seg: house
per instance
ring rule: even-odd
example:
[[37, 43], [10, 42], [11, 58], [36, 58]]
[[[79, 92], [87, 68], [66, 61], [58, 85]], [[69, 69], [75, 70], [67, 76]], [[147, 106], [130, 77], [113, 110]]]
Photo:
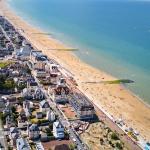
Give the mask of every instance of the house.
[[63, 139], [64, 137], [64, 128], [60, 122], [61, 121], [57, 121], [53, 123], [53, 134], [55, 138], [59, 139]]
[[38, 70], [38, 69], [45, 70], [45, 66], [47, 61], [47, 56], [42, 54], [42, 52], [40, 51], [31, 51], [30, 55], [30, 59], [32, 63], [33, 67], [33, 69]]
[[22, 60], [29, 60], [31, 51], [32, 50], [30, 45], [25, 45], [22, 47], [21, 48], [18, 52], [17, 51], [15, 57], [17, 57], [17, 59]]
[[10, 106], [15, 106], [13, 105], [17, 104], [18, 101], [16, 97], [9, 96], [7, 99], [7, 103], [8, 102]]
[[69, 90], [69, 88], [67, 87], [63, 87], [59, 86], [55, 88], [51, 88], [51, 86], [48, 90], [48, 93], [51, 99], [57, 103], [64, 103], [68, 102]]
[[6, 118], [6, 126], [9, 130], [11, 126], [12, 127], [16, 125], [15, 121], [14, 123], [14, 118], [10, 115], [9, 114]]
[[64, 78], [60, 78], [57, 82], [57, 85], [52, 87], [49, 87], [48, 89], [48, 93], [51, 99], [57, 103], [64, 103], [68, 102], [68, 98], [70, 93], [70, 91], [67, 85], [66, 86], [66, 82]]
[[93, 105], [85, 95], [78, 91], [74, 91], [74, 93], [70, 95], [69, 103], [71, 104], [76, 112], [78, 117], [83, 120], [90, 119], [94, 119], [95, 117], [95, 112], [94, 107]]
[[[5, 107], [3, 111], [3, 114], [7, 116], [8, 115], [12, 113], [12, 111], [9, 103], [7, 101], [5, 104]], [[2, 106], [2, 105], [1, 104], [1, 106]]]
[[21, 48], [19, 54], [21, 54], [22, 57], [26, 60], [28, 60], [30, 57], [31, 49], [30, 45], [27, 44], [22, 47]]
[[35, 90], [34, 99], [41, 100], [43, 100], [45, 97], [45, 95], [41, 88], [36, 88]]
[[45, 78], [46, 76], [46, 71], [42, 69], [38, 69], [34, 71], [35, 76], [38, 78]]
[[49, 64], [48, 62], [49, 68], [50, 82], [55, 85], [57, 84], [57, 80], [58, 82], [60, 75], [61, 77], [61, 73], [58, 69], [58, 65], [54, 64], [55, 63]]
[[11, 55], [12, 53], [10, 50], [9, 52], [7, 48], [2, 48], [4, 49], [0, 48], [0, 57], [2, 57], [2, 58], [8, 55]]
[[46, 70], [45, 68], [46, 71], [49, 75], [49, 79], [52, 84], [57, 84], [58, 79], [61, 74], [59, 70], [58, 69], [58, 65], [55, 64], [51, 62], [48, 62], [46, 65]]
[[28, 109], [33, 109], [33, 102], [29, 101], [25, 100], [27, 101], [23, 101], [23, 107], [24, 111], [26, 109], [30, 110]]
[[28, 141], [23, 138], [19, 138], [16, 140], [17, 150], [30, 150], [31, 149], [28, 142], [26, 142]]
[[32, 113], [30, 109], [25, 109], [25, 113], [27, 118], [28, 118], [33, 115], [32, 114]]
[[46, 112], [50, 110], [50, 106], [48, 102], [46, 100], [42, 100], [39, 104], [40, 110], [42, 112]]
[[25, 100], [27, 101], [23, 101], [23, 108], [25, 112], [27, 118], [31, 116], [32, 114], [31, 110], [34, 108], [33, 103], [34, 102], [29, 101]]
[[49, 140], [49, 139], [46, 133], [42, 133], [41, 136], [41, 141], [44, 142], [48, 142]]
[[14, 127], [10, 127], [10, 132], [9, 136], [11, 140], [11, 144], [14, 146], [16, 146], [16, 139], [19, 138], [20, 134], [20, 133], [18, 129], [19, 128]]
[[40, 131], [38, 125], [37, 124], [33, 124], [29, 126], [28, 129], [28, 135], [29, 139], [34, 140], [39, 139], [40, 135]]
[[55, 119], [56, 118], [54, 112], [51, 110], [49, 110], [46, 115], [46, 119], [50, 121], [51, 122], [53, 122]]
[[29, 88], [34, 89], [38, 87], [38, 86], [37, 82], [33, 79], [28, 79], [27, 84], [27, 88]]
[[20, 73], [19, 71], [15, 70], [11, 72], [11, 76], [14, 77], [19, 77]]
[[0, 74], [1, 76], [5, 76], [9, 75], [9, 70], [7, 69], [1, 69], [0, 67]]
[[43, 113], [41, 112], [36, 112], [36, 118], [38, 119], [42, 119], [43, 117]]
[[22, 94], [22, 96], [29, 100], [35, 99], [38, 100], [43, 100], [45, 98], [45, 94], [43, 92], [40, 88], [36, 87], [35, 89], [29, 88], [27, 88], [23, 89]]
[[27, 117], [25, 112], [22, 108], [22, 110], [19, 114], [18, 121], [18, 128], [22, 128], [27, 127]]
[[27, 41], [27, 40], [24, 39], [22, 42], [22, 45], [23, 47], [29, 44]]

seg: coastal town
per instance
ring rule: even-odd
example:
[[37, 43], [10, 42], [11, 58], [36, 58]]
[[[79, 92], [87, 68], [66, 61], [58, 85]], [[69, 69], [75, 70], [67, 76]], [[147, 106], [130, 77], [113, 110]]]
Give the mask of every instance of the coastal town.
[[105, 149], [116, 149], [121, 150], [132, 149], [136, 150], [145, 149], [150, 149], [150, 145], [149, 141], [143, 141], [140, 136], [140, 133], [133, 128], [126, 125], [122, 119], [115, 120], [110, 116], [100, 109], [79, 89], [76, 81], [73, 77], [71, 73], [55, 60], [42, 53], [42, 51], [37, 49], [30, 41], [23, 36], [23, 32], [13, 26], [4, 16], [0, 16], [0, 93], [0, 106], [1, 130], [0, 135], [1, 139], [0, 144], [0, 149], [4, 149], [9, 150], [13, 149], [20, 150], [72, 150], [76, 149], [79, 150], [87, 150], [94, 149], [92, 150]]

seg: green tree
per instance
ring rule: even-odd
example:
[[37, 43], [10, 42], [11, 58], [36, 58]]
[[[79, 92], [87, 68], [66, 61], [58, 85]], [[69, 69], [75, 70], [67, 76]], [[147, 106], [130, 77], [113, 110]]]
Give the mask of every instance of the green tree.
[[73, 144], [69, 144], [69, 148], [70, 150], [74, 150], [76, 147], [76, 145], [72, 143]]
[[111, 139], [115, 140], [119, 140], [119, 138], [116, 133], [113, 132], [111, 136]]
[[116, 148], [120, 150], [124, 149], [123, 148], [121, 143], [117, 142], [116, 144]]
[[16, 113], [16, 107], [14, 106], [12, 106], [11, 111], [12, 109], [12, 113]]

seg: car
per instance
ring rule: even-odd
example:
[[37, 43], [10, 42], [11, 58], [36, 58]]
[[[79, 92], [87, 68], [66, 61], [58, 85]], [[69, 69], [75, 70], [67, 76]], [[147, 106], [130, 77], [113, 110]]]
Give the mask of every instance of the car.
[[62, 141], [62, 139], [58, 139], [58, 141]]
[[71, 139], [75, 142], [76, 142], [76, 139], [75, 138]]

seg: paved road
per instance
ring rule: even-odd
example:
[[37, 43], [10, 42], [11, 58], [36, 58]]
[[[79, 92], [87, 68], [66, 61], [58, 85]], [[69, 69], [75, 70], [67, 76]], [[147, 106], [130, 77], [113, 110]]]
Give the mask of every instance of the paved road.
[[0, 149], [5, 150], [9, 149], [7, 147], [7, 143], [5, 138], [3, 129], [2, 125], [2, 121], [0, 119], [0, 144], [3, 148], [0, 147]]

